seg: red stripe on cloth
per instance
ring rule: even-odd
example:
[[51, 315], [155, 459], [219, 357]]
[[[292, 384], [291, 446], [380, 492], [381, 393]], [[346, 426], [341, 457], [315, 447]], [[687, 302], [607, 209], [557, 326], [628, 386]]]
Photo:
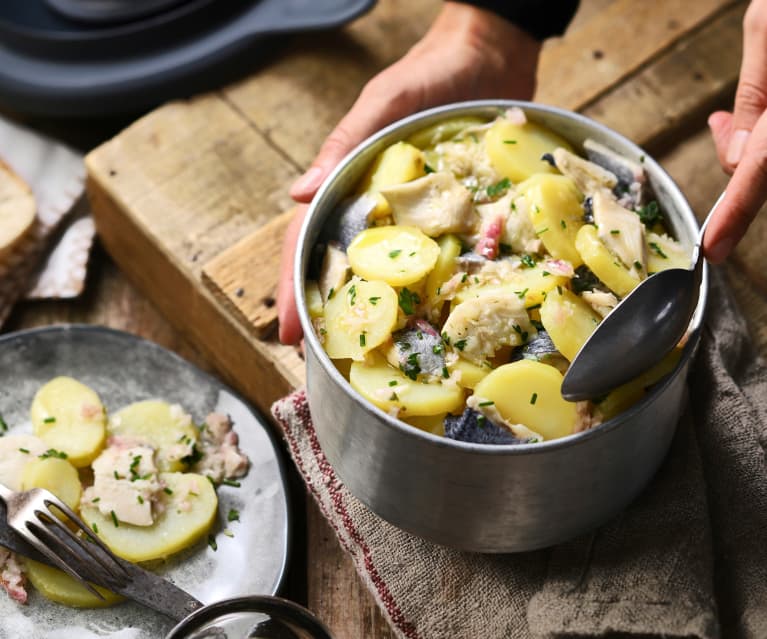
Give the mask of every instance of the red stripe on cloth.
[[[335, 512], [341, 517], [345, 530], [357, 545], [363, 556], [364, 568], [371, 580], [392, 621], [408, 639], [418, 639], [419, 635], [413, 623], [406, 619], [387, 584], [375, 566], [370, 548], [356, 527], [353, 520], [346, 507], [340, 483], [332, 467], [323, 453], [314, 428], [304, 390], [294, 394], [291, 399], [296, 415], [309, 436], [310, 447], [323, 477], [326, 481]], [[299, 457], [297, 443], [278, 407], [274, 406], [275, 417], [282, 422], [299, 469], [304, 476], [308, 480], [308, 476]], [[342, 545], [354, 556], [353, 550], [339, 537]], [[307, 480], [311, 492], [318, 496], [317, 489]], [[330, 521], [330, 518], [320, 502], [320, 508]], [[331, 525], [339, 533], [338, 529], [331, 521]]]

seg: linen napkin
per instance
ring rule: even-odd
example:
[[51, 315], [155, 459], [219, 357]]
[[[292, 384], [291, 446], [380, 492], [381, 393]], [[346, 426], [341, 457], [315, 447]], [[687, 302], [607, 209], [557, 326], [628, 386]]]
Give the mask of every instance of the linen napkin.
[[627, 510], [594, 532], [545, 551], [502, 555], [464, 553], [439, 546], [400, 530], [375, 516], [341, 484], [320, 449], [303, 390], [275, 403], [271, 411], [282, 426], [290, 453], [308, 488], [399, 637], [411, 639], [496, 637], [528, 639], [540, 637], [611, 636], [767, 638], [767, 472], [764, 445], [767, 440], [767, 375], [764, 363], [758, 358], [721, 272], [714, 273], [706, 328], [690, 382], [690, 405], [681, 421], [667, 459], [649, 486]]
[[83, 196], [85, 173], [82, 154], [53, 139], [0, 116], [0, 156], [31, 188], [35, 196], [37, 211], [34, 227], [25, 240], [0, 262], [0, 327], [15, 303], [24, 296], [33, 299], [46, 298], [67, 298], [79, 295], [84, 285], [86, 264], [95, 233], [95, 229]]

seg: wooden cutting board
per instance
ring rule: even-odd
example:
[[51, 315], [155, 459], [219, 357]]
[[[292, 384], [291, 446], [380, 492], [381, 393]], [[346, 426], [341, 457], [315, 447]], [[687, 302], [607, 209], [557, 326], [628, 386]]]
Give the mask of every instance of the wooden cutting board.
[[[275, 342], [276, 307], [274, 303], [281, 239], [292, 205], [287, 193], [289, 184], [308, 167], [321, 142], [351, 104], [367, 79], [403, 54], [427, 28], [442, 3], [437, 0], [382, 0], [373, 12], [339, 32], [290, 38], [247, 79], [215, 92], [160, 107], [90, 153], [87, 159], [89, 196], [103, 244], [131, 280], [218, 369], [231, 383], [266, 413], [272, 402], [303, 382], [303, 362], [299, 350]], [[546, 44], [540, 67], [537, 100], [580, 111], [623, 133], [659, 157], [702, 127], [710, 110], [731, 101], [740, 61], [742, 16], [747, 3], [728, 0], [585, 0], [566, 37]], [[679, 164], [683, 190], [692, 186], [693, 179]], [[705, 147], [709, 171], [717, 166], [710, 145]], [[718, 187], [714, 179], [696, 195], [701, 196]]]

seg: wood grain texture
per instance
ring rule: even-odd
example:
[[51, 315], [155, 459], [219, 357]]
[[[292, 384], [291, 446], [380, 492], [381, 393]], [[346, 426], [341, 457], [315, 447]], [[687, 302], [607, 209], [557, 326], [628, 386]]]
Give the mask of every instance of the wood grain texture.
[[659, 55], [683, 35], [703, 24], [718, 12], [733, 4], [732, 0], [644, 0], [616, 0], [597, 13], [583, 26], [548, 48], [539, 68], [539, 77], [544, 78], [535, 100], [575, 110], [581, 109], [602, 95], [613, 86]]
[[202, 280], [221, 304], [237, 318], [239, 322], [257, 338], [264, 339], [275, 329], [277, 322], [275, 265], [279, 264], [283, 239], [287, 228], [295, 213], [294, 208], [272, 220], [220, 254], [203, 267]]

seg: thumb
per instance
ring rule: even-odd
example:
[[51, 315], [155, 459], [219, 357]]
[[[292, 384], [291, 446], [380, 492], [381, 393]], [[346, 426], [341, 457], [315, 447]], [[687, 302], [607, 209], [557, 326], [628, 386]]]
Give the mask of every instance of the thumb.
[[711, 114], [708, 119], [708, 123], [716, 150], [719, 162], [723, 169], [728, 173], [732, 172], [729, 165], [726, 161], [727, 148], [731, 138], [732, 132], [732, 114], [725, 111], [719, 111]]
[[743, 56], [736, 95], [731, 128], [732, 132], [725, 157], [726, 165], [733, 171], [743, 156], [747, 141], [757, 121], [767, 106], [767, 30], [767, 2], [752, 2], [746, 12], [743, 31]]

